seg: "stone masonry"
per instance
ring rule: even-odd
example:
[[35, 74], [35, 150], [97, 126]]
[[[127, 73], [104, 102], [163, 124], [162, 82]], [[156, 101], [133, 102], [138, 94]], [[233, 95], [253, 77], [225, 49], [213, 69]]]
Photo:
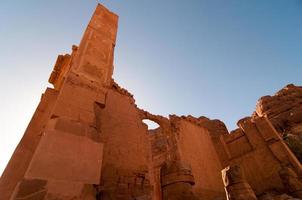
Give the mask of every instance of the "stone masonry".
[[[79, 46], [72, 46], [71, 54], [59, 55], [49, 79], [54, 88], [47, 88], [23, 136], [0, 179], [0, 200], [208, 200], [269, 200], [302, 199], [302, 87], [292, 85], [288, 85], [273, 96], [265, 96], [260, 98], [253, 114], [238, 121], [238, 128], [229, 133], [224, 123], [219, 120], [212, 120], [205, 117], [181, 116], [171, 115], [167, 117], [152, 114], [137, 107], [133, 95], [112, 80], [114, 52], [118, 23], [118, 16], [99, 4], [96, 9], [87, 27]], [[146, 118], [160, 125], [157, 129], [148, 130], [148, 126], [143, 122]]]

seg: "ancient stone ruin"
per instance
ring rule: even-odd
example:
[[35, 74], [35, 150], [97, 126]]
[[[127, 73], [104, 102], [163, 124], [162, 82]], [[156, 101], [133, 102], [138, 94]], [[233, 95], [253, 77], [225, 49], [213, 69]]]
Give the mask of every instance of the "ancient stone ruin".
[[[133, 95], [112, 80], [114, 51], [118, 22], [118, 16], [111, 12], [101, 5], [98, 5], [86, 30], [79, 46], [73, 46], [71, 54], [59, 55], [49, 80], [55, 87], [46, 89], [26, 131], [8, 164], [0, 180], [0, 199], [33, 200], [97, 200], [226, 200], [269, 200], [302, 199], [302, 166], [302, 87], [288, 85], [273, 96], [266, 96], [259, 99], [254, 115], [239, 120], [237, 129], [229, 133], [223, 122], [202, 117], [182, 116], [170, 115], [169, 118], [152, 114], [137, 107]], [[150, 131], [143, 122], [145, 118], [157, 123], [159, 127]]]

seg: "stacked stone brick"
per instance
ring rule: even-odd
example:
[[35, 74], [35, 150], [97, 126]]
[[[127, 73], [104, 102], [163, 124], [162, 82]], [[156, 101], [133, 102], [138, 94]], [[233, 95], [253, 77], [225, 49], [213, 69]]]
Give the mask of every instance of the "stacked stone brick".
[[[289, 85], [272, 97], [268, 96], [261, 98], [253, 115], [239, 120], [237, 129], [229, 133], [224, 123], [219, 120], [212, 120], [205, 117], [181, 116], [171, 115], [167, 117], [152, 114], [137, 107], [133, 95], [119, 85], [112, 79], [114, 50], [116, 37], [118, 16], [101, 5], [98, 5], [79, 46], [72, 46], [72, 54], [59, 55], [49, 80], [55, 87], [46, 89], [30, 123], [7, 166], [0, 180], [0, 200], [81, 200], [201, 200], [205, 199], [210, 200], [273, 200], [298, 199], [302, 198], [302, 169], [299, 156], [302, 119], [302, 87]], [[150, 130], [143, 122], [144, 118], [152, 120], [160, 126], [156, 129]]]

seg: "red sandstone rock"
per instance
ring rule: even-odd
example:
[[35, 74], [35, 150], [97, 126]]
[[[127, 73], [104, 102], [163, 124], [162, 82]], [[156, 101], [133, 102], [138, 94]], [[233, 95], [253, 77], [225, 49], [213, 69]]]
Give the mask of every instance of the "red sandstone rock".
[[297, 86], [290, 84], [285, 87], [273, 96], [265, 96], [259, 99], [256, 107], [256, 111], [252, 118], [257, 118], [262, 116], [266, 116], [271, 122], [276, 129], [300, 161], [302, 163], [302, 87]]
[[265, 96], [259, 99], [256, 108], [256, 116], [265, 116], [269, 118], [277, 130], [277, 131], [281, 133], [285, 132], [289, 132], [297, 134], [302, 134], [301, 129], [295, 128], [298, 130], [294, 131], [295, 127], [300, 127], [302, 122], [302, 87], [297, 86], [290, 84], [285, 87], [273, 96]]
[[229, 166], [223, 170], [222, 171], [222, 177], [223, 179], [228, 200], [257, 200], [257, 197], [245, 178], [240, 166], [236, 165], [232, 166]]
[[[239, 128], [229, 133], [223, 122], [202, 117], [169, 115], [169, 118], [152, 114], [136, 107], [134, 96], [112, 79], [113, 67], [113, 59], [118, 20], [118, 16], [111, 12], [101, 5], [98, 5], [79, 46], [73, 46], [71, 54], [59, 55], [49, 79], [55, 88], [47, 88], [27, 129], [0, 179], [0, 200], [15, 199], [82, 199], [89, 200], [98, 199], [107, 200], [126, 199], [155, 200], [178, 199], [196, 199], [219, 200], [226, 199], [225, 188], [229, 199], [255, 199], [259, 197], [263, 199], [291, 199], [288, 195], [301, 197], [301, 187], [300, 180], [302, 173], [301, 165], [294, 153], [302, 147], [298, 142], [302, 128], [302, 88], [290, 84], [272, 97], [266, 96], [259, 100], [256, 111], [253, 116], [244, 118], [238, 122]], [[159, 124], [159, 128], [149, 131], [143, 119], [149, 119]], [[287, 146], [282, 137], [284, 134], [296, 143], [287, 141], [292, 150]], [[224, 178], [221, 180], [221, 170], [228, 166], [233, 166], [224, 171]]]

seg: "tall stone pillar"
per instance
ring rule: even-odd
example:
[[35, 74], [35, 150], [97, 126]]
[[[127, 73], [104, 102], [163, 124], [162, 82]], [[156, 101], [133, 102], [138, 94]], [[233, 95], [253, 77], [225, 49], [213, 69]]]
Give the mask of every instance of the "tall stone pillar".
[[240, 166], [236, 165], [232, 166], [229, 166], [226, 168], [222, 170], [222, 176], [225, 187], [226, 195], [228, 200], [257, 200], [257, 198], [254, 192], [251, 187], [246, 180]]
[[[72, 55], [59, 56], [49, 81], [54, 85], [54, 89], [57, 93], [56, 99], [44, 126], [40, 134], [40, 139], [36, 148], [26, 167], [24, 174], [17, 179], [19, 179], [11, 198], [12, 199], [95, 199], [96, 197], [94, 186], [100, 184], [101, 171], [103, 155], [103, 145], [100, 141], [100, 131], [97, 126], [95, 118], [96, 110], [101, 109], [106, 105], [106, 95], [108, 88], [112, 83], [113, 61], [113, 55], [116, 37], [118, 17], [101, 5], [98, 5], [86, 30], [82, 40], [78, 48], [74, 46]], [[13, 168], [18, 166], [9, 166]]]

